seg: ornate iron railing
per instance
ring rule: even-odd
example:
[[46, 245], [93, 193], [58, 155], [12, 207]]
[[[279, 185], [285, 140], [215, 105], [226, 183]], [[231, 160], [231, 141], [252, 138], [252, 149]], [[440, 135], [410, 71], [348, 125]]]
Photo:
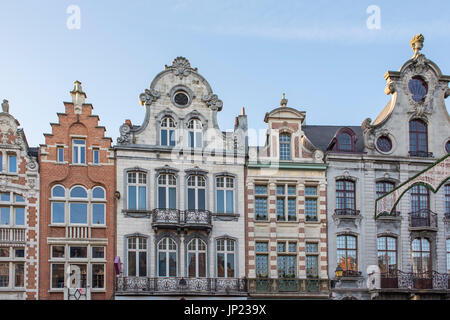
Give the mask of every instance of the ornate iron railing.
[[247, 291], [247, 284], [245, 279], [231, 278], [188, 278], [162, 277], [158, 278], [140, 277], [116, 277], [116, 293], [121, 294], [204, 294], [232, 295], [241, 294], [245, 294]]
[[160, 208], [152, 210], [152, 226], [165, 226], [188, 227], [188, 226], [195, 227], [204, 227], [211, 228], [212, 226], [211, 212], [207, 210], [186, 210], [184, 211], [176, 209], [171, 209]]
[[415, 157], [422, 157], [424, 158], [433, 157], [433, 153], [432, 152], [420, 151], [409, 151], [409, 155]]
[[342, 209], [335, 209], [335, 215], [338, 216], [359, 216], [360, 214], [360, 210], [353, 209], [349, 208], [344, 208]]
[[381, 273], [381, 288], [386, 289], [390, 288], [409, 289], [428, 289], [445, 290], [450, 289], [449, 284], [449, 275], [445, 274], [439, 273], [435, 271], [424, 273], [403, 272], [399, 270], [394, 271], [389, 273]]
[[428, 227], [432, 228], [436, 228], [437, 226], [437, 214], [433, 212], [429, 209], [423, 209], [410, 213], [410, 226], [414, 228]]
[[268, 279], [270, 278], [257, 278], [253, 279], [248, 279], [248, 292], [251, 294], [283, 293], [314, 293], [327, 292], [329, 289], [329, 281], [326, 279], [316, 279], [312, 278], [310, 279], [288, 278]]

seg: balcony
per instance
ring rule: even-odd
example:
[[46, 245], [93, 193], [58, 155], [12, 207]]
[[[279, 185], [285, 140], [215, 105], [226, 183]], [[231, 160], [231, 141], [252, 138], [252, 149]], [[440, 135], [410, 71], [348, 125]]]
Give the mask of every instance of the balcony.
[[220, 295], [241, 296], [247, 294], [247, 284], [245, 279], [231, 278], [171, 278], [127, 277], [116, 277], [116, 293], [119, 295], [202, 295]]
[[409, 290], [413, 289], [418, 290], [446, 290], [450, 289], [449, 282], [449, 274], [442, 274], [435, 271], [428, 273], [411, 273], [403, 272], [398, 270], [390, 273], [389, 274], [385, 273], [381, 273], [381, 289], [404, 289]]
[[411, 229], [420, 230], [437, 230], [437, 214], [428, 209], [421, 209], [421, 210], [413, 212], [410, 213], [410, 227]]
[[341, 208], [339, 209], [335, 209], [334, 211], [333, 218], [336, 222], [338, 226], [342, 221], [349, 221], [355, 224], [360, 221], [362, 217], [359, 210], [354, 209], [350, 208]]
[[432, 152], [420, 151], [409, 151], [409, 155], [412, 157], [416, 157], [429, 158], [433, 157], [433, 153]]
[[0, 242], [17, 243], [24, 243], [26, 240], [26, 229], [24, 228], [0, 228]]
[[248, 290], [249, 294], [260, 295], [272, 295], [276, 294], [285, 295], [287, 294], [292, 295], [292, 294], [299, 295], [324, 294], [328, 295], [329, 285], [329, 281], [326, 279], [309, 278], [304, 279], [294, 278], [280, 278], [276, 279], [262, 278], [257, 278], [255, 279], [248, 279]]
[[205, 210], [186, 210], [184, 211], [176, 209], [154, 209], [152, 212], [152, 225], [155, 229], [159, 228], [178, 229], [201, 229], [209, 231], [212, 227], [211, 211]]

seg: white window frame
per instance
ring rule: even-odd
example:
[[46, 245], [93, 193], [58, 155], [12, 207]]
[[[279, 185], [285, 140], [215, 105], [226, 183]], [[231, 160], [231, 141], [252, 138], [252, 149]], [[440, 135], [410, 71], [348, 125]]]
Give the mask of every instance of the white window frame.
[[[194, 118], [189, 120], [187, 127], [188, 129], [188, 133], [187, 137], [188, 141], [188, 147], [191, 148], [203, 148], [203, 126], [202, 122], [198, 119]], [[193, 134], [193, 145], [191, 145], [190, 133], [192, 132]], [[197, 138], [200, 137], [200, 139]]]
[[[195, 275], [192, 277], [197, 278], [206, 278], [208, 274], [207, 252], [207, 246], [206, 242], [199, 238], [192, 238], [187, 245], [187, 251], [186, 260], [187, 258], [186, 264], [187, 268], [186, 273], [188, 277], [189, 275], [189, 253], [193, 253], [195, 257]], [[204, 252], [205, 256], [204, 262], [205, 266], [205, 275], [202, 277], [199, 274], [199, 254]], [[195, 240], [195, 249], [191, 249], [189, 248], [190, 246]], [[200, 249], [200, 245], [201, 243], [204, 248], [205, 249]]]
[[[160, 131], [160, 145], [163, 146], [172, 147], [176, 146], [176, 124], [174, 120], [171, 116], [166, 116], [161, 120]], [[167, 139], [167, 144], [164, 145], [162, 142], [162, 131], [166, 131]], [[172, 132], [173, 136], [174, 145], [172, 146], [170, 143], [170, 132]]]
[[[78, 165], [85, 165], [86, 163], [86, 139], [82, 138], [73, 138], [72, 141], [72, 163]], [[84, 160], [81, 155], [81, 151], [84, 147]], [[75, 141], [82, 141], [85, 143], [83, 144], [79, 143], [75, 143]], [[75, 155], [77, 155], [76, 159], [75, 160]], [[77, 149], [77, 152], [75, 152], [75, 149]]]
[[[178, 246], [177, 242], [173, 239], [169, 237], [165, 237], [161, 239], [160, 239], [157, 245], [157, 272], [156, 274], [158, 278], [164, 278], [177, 277], [178, 275], [178, 265], [179, 261], [178, 252]], [[166, 275], [164, 276], [160, 276], [159, 261], [159, 257], [161, 252], [165, 253], [166, 259]], [[175, 261], [175, 268], [176, 272], [175, 276], [171, 276], [170, 273], [170, 253], [175, 253], [176, 260]], [[161, 249], [160, 246], [163, 242], [164, 241], [166, 242], [165, 247], [166, 248]], [[176, 249], [170, 248], [172, 243]]]
[[[127, 183], [126, 188], [127, 196], [127, 200], [126, 207], [127, 205], [127, 210], [148, 210], [148, 191], [147, 182], [148, 176], [147, 172], [136, 170], [132, 171], [127, 171]], [[136, 191], [136, 204], [135, 202], [136, 208], [134, 209], [130, 209], [130, 202], [129, 187], [135, 187]], [[139, 209], [139, 187], [145, 187], [145, 208], [143, 209]], [[130, 175], [131, 175], [133, 174], [135, 175], [134, 182], [130, 182]], [[140, 179], [142, 174], [144, 178]], [[145, 181], [146, 182], [142, 182], [140, 181]]]
[[[237, 257], [237, 251], [236, 244], [237, 244], [236, 240], [228, 238], [219, 238], [221, 239], [216, 239], [216, 272], [218, 279], [219, 277], [218, 268], [219, 267], [218, 260], [218, 254], [221, 253], [224, 255], [224, 276], [219, 278], [232, 278], [228, 275], [227, 262], [228, 264], [228, 254], [233, 253], [233, 259], [234, 273], [233, 278], [237, 278], [238, 277], [237, 272], [237, 263], [236, 265]], [[219, 242], [223, 240], [223, 250], [219, 250]], [[229, 242], [233, 242], [233, 248], [231, 251], [229, 248]]]
[[[224, 212], [219, 212], [222, 214], [233, 214], [236, 212], [235, 195], [235, 178], [231, 176], [225, 176], [227, 175], [223, 176], [217, 176], [216, 179], [216, 212], [219, 213], [218, 206], [219, 201], [218, 191], [223, 191], [223, 196]], [[231, 212], [227, 212], [227, 191], [231, 191], [232, 193], [233, 204]], [[223, 179], [223, 185], [219, 187], [219, 179]], [[230, 188], [229, 184], [230, 180], [232, 185]]]

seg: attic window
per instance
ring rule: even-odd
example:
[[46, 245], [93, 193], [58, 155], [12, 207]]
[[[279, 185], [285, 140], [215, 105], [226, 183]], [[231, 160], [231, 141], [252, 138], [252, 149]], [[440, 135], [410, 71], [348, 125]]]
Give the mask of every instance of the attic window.
[[189, 99], [188, 95], [184, 92], [183, 91], [179, 91], [175, 93], [174, 98], [175, 103], [180, 106], [185, 106], [189, 103]]
[[349, 133], [343, 132], [338, 137], [337, 149], [340, 151], [352, 151], [352, 141], [351, 136]]
[[416, 102], [418, 103], [423, 101], [427, 93], [428, 89], [427, 83], [420, 77], [418, 76], [414, 76], [409, 82], [408, 86], [409, 90], [412, 95], [412, 99]]

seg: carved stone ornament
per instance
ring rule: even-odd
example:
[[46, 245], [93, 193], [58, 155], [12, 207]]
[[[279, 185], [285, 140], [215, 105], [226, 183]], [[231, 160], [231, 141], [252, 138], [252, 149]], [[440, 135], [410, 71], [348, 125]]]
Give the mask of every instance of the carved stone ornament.
[[373, 125], [371, 124], [372, 120], [370, 118], [366, 118], [361, 125], [363, 132], [364, 143], [365, 147], [372, 150], [375, 149], [375, 135]]
[[223, 106], [223, 102], [220, 100], [216, 94], [210, 94], [212, 95], [207, 95], [203, 96], [202, 101], [206, 102], [206, 103], [211, 110], [216, 111], [221, 111]]
[[161, 95], [157, 90], [151, 88], [149, 89], [145, 89], [144, 93], [142, 93], [139, 97], [139, 98], [141, 105], [149, 106], [158, 99], [159, 99]]
[[410, 42], [410, 44], [414, 53], [413, 59], [414, 58], [416, 58], [420, 56], [420, 51], [423, 49], [424, 37], [422, 34], [418, 34], [414, 36]]
[[130, 144], [131, 142], [131, 129], [129, 125], [125, 123], [120, 128], [120, 137], [116, 139], [119, 144]]
[[37, 164], [35, 160], [31, 158], [27, 157], [26, 159], [27, 161], [27, 168], [32, 171], [36, 170], [37, 168]]
[[2, 111], [6, 113], [9, 113], [9, 104], [8, 100], [4, 99], [2, 105], [1, 103], [2, 109]]
[[396, 90], [395, 83], [391, 81], [389, 81], [386, 86], [384, 90], [385, 94], [387, 95], [395, 93]]
[[198, 68], [192, 68], [189, 61], [186, 58], [182, 57], [178, 57], [173, 60], [173, 61], [171, 66], [165, 66], [166, 69], [170, 69], [175, 74], [173, 75], [179, 76], [181, 80], [183, 77], [187, 77], [191, 72], [196, 72]]

